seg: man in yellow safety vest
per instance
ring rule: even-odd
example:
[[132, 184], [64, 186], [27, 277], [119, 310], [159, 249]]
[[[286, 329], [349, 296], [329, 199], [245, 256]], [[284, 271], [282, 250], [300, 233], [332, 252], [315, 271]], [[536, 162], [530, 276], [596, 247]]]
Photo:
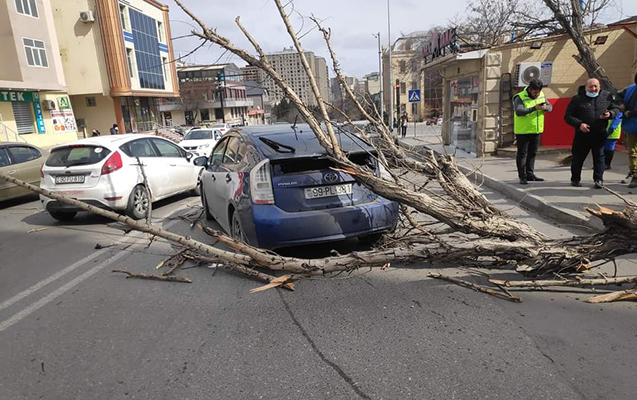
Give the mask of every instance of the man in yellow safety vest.
[[544, 113], [552, 111], [552, 105], [547, 101], [542, 89], [544, 84], [538, 79], [532, 79], [527, 87], [521, 92], [515, 95], [513, 99], [514, 115], [514, 133], [516, 137], [517, 147], [516, 165], [520, 184], [526, 184], [530, 181], [543, 181], [544, 179], [535, 175], [534, 170], [535, 159], [539, 143], [539, 138], [544, 129]]

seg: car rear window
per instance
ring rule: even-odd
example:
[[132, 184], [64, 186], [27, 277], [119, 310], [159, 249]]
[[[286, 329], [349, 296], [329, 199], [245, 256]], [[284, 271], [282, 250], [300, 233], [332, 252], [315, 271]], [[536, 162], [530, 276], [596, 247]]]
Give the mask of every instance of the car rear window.
[[192, 130], [185, 136], [184, 140], [198, 140], [211, 139], [213, 138], [213, 134], [212, 130]]
[[53, 167], [67, 167], [81, 165], [90, 165], [98, 163], [104, 160], [111, 152], [110, 150], [104, 147], [91, 145], [73, 145], [54, 149], [51, 153], [45, 164], [45, 165]]

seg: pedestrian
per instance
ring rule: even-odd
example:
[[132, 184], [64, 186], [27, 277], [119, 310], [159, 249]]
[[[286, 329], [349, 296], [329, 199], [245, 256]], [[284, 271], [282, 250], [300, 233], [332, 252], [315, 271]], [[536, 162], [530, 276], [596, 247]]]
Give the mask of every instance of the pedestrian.
[[633, 188], [637, 187], [637, 73], [634, 78], [635, 83], [628, 86], [618, 93], [619, 100], [623, 103], [624, 109], [622, 123], [622, 129], [625, 135], [624, 142], [628, 153], [629, 165], [629, 171], [628, 175], [622, 183], [626, 183], [630, 178], [629, 188]]
[[579, 87], [578, 92], [571, 100], [567, 107], [564, 119], [566, 123], [575, 128], [575, 135], [572, 147], [571, 176], [571, 186], [580, 187], [582, 166], [589, 153], [592, 153], [594, 171], [593, 175], [594, 187], [600, 190], [603, 186], [603, 175], [605, 162], [604, 157], [604, 147], [609, 119], [613, 119], [619, 111], [611, 93], [601, 89], [600, 82], [594, 78], [590, 78], [585, 85]]
[[622, 123], [621, 123], [623, 115], [623, 105], [619, 104], [619, 111], [613, 119], [609, 120], [606, 133], [607, 135], [604, 147], [604, 152], [605, 170], [611, 170], [611, 163], [614, 156], [614, 152], [616, 143], [621, 137]]
[[403, 114], [400, 119], [401, 134], [403, 138], [406, 137], [407, 128], [408, 118], [406, 113], [403, 113]]
[[97, 137], [101, 135], [102, 134], [98, 131], [100, 130], [94, 129], [91, 136], [93, 137]]
[[544, 129], [544, 113], [552, 111], [552, 105], [547, 101], [542, 89], [544, 84], [538, 79], [532, 79], [524, 90], [514, 96], [513, 100], [514, 114], [514, 133], [516, 138], [517, 148], [516, 163], [519, 181], [520, 184], [528, 184], [528, 181], [544, 181], [544, 179], [535, 175], [534, 165], [539, 143], [539, 139]]
[[110, 133], [111, 135], [115, 135], [119, 133], [118, 130], [118, 126], [117, 124], [113, 124], [113, 125], [110, 129]]

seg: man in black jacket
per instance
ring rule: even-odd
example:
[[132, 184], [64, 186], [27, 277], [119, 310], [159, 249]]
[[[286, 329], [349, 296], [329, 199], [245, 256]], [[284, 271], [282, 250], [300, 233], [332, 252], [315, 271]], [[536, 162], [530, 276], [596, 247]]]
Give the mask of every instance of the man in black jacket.
[[580, 86], [577, 95], [573, 97], [567, 108], [564, 119], [567, 123], [575, 128], [575, 135], [572, 147], [571, 180], [571, 186], [581, 187], [581, 172], [583, 164], [590, 151], [593, 157], [594, 169], [593, 179], [595, 188], [603, 188], [604, 158], [604, 147], [608, 122], [609, 118], [614, 118], [619, 111], [611, 93], [601, 89], [598, 79], [593, 78], [588, 80], [585, 86]]

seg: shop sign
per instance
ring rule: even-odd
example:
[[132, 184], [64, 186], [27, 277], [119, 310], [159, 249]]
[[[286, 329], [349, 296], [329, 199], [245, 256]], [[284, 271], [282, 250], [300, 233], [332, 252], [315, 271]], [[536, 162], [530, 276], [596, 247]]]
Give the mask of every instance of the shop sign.
[[40, 97], [38, 93], [25, 92], [31, 94], [32, 94], [33, 106], [35, 114], [36, 123], [38, 130], [40, 134], [46, 133], [46, 129], [42, 110], [40, 102]]
[[50, 113], [55, 133], [61, 133], [71, 131], [77, 131], [76, 121], [74, 115], [73, 111], [69, 109], [70, 110], [51, 110]]
[[32, 92], [10, 91], [0, 91], [0, 101], [7, 102], [34, 102], [33, 94]]
[[425, 44], [422, 50], [422, 55], [426, 63], [428, 58], [431, 60], [446, 54], [446, 49], [449, 48], [452, 52], [454, 49], [457, 36], [456, 32], [456, 28], [451, 28], [441, 33], [436, 31], [433, 36], [430, 42]]
[[71, 109], [69, 98], [65, 96], [61, 97], [58, 97], [58, 107], [60, 110]]

